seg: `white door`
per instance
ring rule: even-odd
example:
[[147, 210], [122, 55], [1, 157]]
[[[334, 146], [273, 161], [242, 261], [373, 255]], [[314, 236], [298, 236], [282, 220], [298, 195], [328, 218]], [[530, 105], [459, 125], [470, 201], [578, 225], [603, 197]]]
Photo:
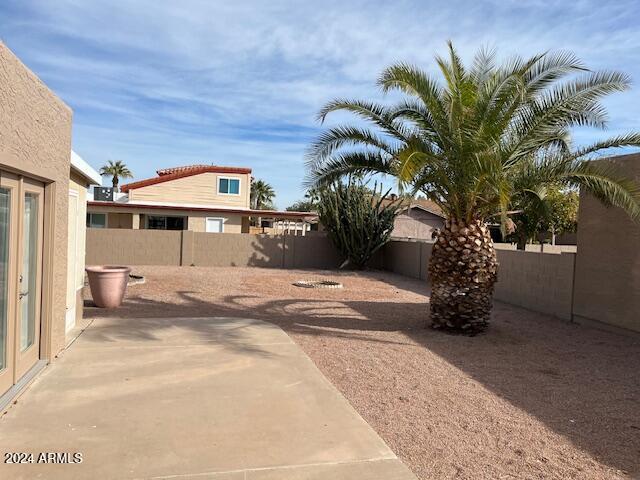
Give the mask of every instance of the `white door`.
[[67, 293], [66, 310], [65, 331], [67, 332], [75, 326], [76, 306], [76, 299], [78, 271], [78, 224], [79, 198], [77, 192], [70, 190], [69, 193], [68, 216], [68, 234], [67, 279]]
[[206, 218], [206, 232], [213, 233], [223, 233], [223, 219], [221, 218]]

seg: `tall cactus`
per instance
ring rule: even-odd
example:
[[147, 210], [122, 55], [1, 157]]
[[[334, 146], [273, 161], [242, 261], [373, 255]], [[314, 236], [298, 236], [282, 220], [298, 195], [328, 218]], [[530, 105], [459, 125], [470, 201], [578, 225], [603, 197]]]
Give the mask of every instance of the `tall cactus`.
[[345, 259], [340, 268], [348, 266], [357, 269], [362, 269], [372, 257], [374, 253], [390, 240], [395, 220], [401, 206], [399, 201], [388, 201], [389, 191], [383, 194], [381, 186], [379, 193], [376, 186], [373, 191], [363, 185], [362, 180], [350, 178], [346, 183], [339, 181], [325, 188], [321, 189], [318, 210], [320, 220], [328, 232], [329, 236], [336, 247]]

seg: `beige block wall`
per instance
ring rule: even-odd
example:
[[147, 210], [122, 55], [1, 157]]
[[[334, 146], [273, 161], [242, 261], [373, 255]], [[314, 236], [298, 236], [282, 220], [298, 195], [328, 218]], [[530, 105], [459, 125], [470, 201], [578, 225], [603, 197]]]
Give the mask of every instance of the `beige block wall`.
[[95, 265], [119, 264], [126, 265], [172, 265], [177, 266], [181, 264], [182, 231], [107, 229], [88, 228], [87, 236], [86, 265]]
[[284, 259], [283, 254], [284, 237], [280, 236], [220, 234], [192, 232], [185, 232], [184, 246], [187, 250], [183, 254], [184, 265], [211, 266], [245, 266], [268, 267], [282, 267]]
[[498, 281], [495, 288], [495, 299], [567, 320], [571, 320], [571, 310], [575, 254], [571, 253], [558, 254], [503, 250], [496, 250], [499, 264], [498, 273]]
[[[586, 318], [637, 331], [640, 308], [640, 227], [617, 210], [605, 208], [587, 196], [581, 200], [579, 244], [578, 253], [545, 253], [497, 249], [499, 268], [495, 296], [498, 300], [568, 320], [572, 318], [572, 295], [576, 294], [573, 307], [574, 319]], [[342, 261], [326, 235], [286, 236], [211, 234], [193, 232], [177, 232], [89, 229], [87, 254], [88, 262], [138, 264], [217, 266], [259, 266], [283, 268], [336, 268]], [[371, 263], [372, 268], [382, 268], [402, 275], [428, 280], [428, 264], [432, 246], [430, 241], [390, 241]]]
[[[605, 207], [593, 197], [585, 192], [581, 192], [579, 212], [578, 249], [576, 264], [576, 281], [574, 311], [577, 321], [583, 318], [640, 332], [640, 224], [631, 220], [621, 209]], [[621, 174], [640, 182], [640, 153], [616, 157], [611, 160]]]
[[23, 64], [4, 44], [0, 41], [0, 168], [12, 170], [42, 180], [45, 185], [45, 237], [43, 275], [43, 351], [45, 357], [52, 358], [65, 344], [65, 324], [67, 269], [67, 231], [72, 115], [71, 109], [48, 89], [46, 85]]
[[[146, 201], [162, 203], [170, 203], [200, 205], [217, 205], [241, 208], [249, 208], [250, 174], [220, 174], [208, 172], [135, 189], [129, 192], [129, 198], [133, 201]], [[219, 177], [230, 178], [236, 178], [240, 180], [240, 195], [218, 194], [218, 181]]]
[[[508, 303], [555, 316], [567, 320], [571, 320], [571, 306], [573, 282], [573, 271], [575, 255], [571, 253], [553, 254], [506, 250], [497, 250], [499, 264], [498, 277], [495, 292], [495, 299]], [[432, 247], [432, 242], [394, 240], [388, 243], [382, 253], [384, 269], [396, 273], [414, 278], [428, 280], [428, 265]]]
[[285, 235], [285, 251], [283, 267], [297, 269], [313, 268], [326, 269], [336, 269], [343, 263], [343, 259], [327, 236], [315, 236]]
[[[94, 229], [89, 229], [88, 236], [87, 262], [139, 265], [144, 264], [214, 266], [248, 266], [282, 268], [308, 268], [335, 269], [343, 262], [327, 235], [289, 236], [215, 234], [186, 231], [178, 232]], [[569, 320], [571, 316], [571, 298], [575, 255], [570, 253], [554, 254], [504, 250], [498, 251], [499, 271], [495, 299]], [[410, 241], [391, 241], [371, 260], [370, 268], [381, 268], [410, 277], [428, 280], [428, 264], [432, 247], [432, 242]]]
[[432, 242], [412, 241], [403, 241], [399, 240], [389, 242], [384, 248], [382, 253], [384, 269], [398, 274], [420, 279], [428, 280], [428, 262], [431, 254]]
[[103, 229], [87, 229], [87, 264], [161, 265], [234, 266], [247, 266], [285, 268], [312, 268], [333, 269], [338, 267], [342, 261], [327, 237], [321, 236], [316, 237], [255, 235], [219, 234], [184, 231]]

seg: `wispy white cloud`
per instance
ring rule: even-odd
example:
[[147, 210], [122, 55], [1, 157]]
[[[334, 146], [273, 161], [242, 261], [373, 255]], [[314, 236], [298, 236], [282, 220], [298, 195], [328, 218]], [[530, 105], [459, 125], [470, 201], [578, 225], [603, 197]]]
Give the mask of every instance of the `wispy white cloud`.
[[[495, 46], [503, 56], [560, 48], [573, 50], [593, 68], [621, 69], [640, 81], [640, 34], [636, 28], [637, 0], [607, 3], [589, 0], [520, 2], [516, 0], [446, 1], [399, 0], [394, 2], [338, 1], [301, 2], [279, 0], [230, 2], [153, 0], [90, 2], [79, 0], [5, 0], [0, 6], [0, 31], [7, 44], [75, 110], [74, 147], [96, 167], [109, 158], [123, 158], [140, 178], [153, 174], [156, 168], [194, 161], [253, 166], [255, 174], [274, 184], [278, 193], [278, 205], [284, 207], [301, 195], [305, 147], [318, 130], [314, 115], [323, 103], [334, 97], [366, 97], [380, 95], [373, 85], [378, 74], [389, 63], [402, 60], [433, 68], [432, 55], [444, 52], [445, 40], [452, 39], [466, 59], [481, 45]], [[640, 89], [610, 98], [612, 131], [638, 127], [636, 113], [640, 106]], [[590, 141], [596, 132], [577, 131], [576, 141]]]

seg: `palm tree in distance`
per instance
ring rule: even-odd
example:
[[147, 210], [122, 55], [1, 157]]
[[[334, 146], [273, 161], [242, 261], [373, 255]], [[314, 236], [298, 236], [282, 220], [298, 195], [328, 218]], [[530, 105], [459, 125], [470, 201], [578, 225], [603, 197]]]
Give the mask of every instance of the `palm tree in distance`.
[[108, 175], [112, 176], [112, 183], [114, 190], [118, 190], [119, 180], [122, 178], [133, 178], [132, 172], [128, 168], [122, 161], [118, 160], [115, 161], [109, 160], [107, 164], [103, 166], [100, 170], [100, 175]]
[[273, 200], [275, 196], [275, 192], [272, 186], [263, 180], [253, 180], [251, 184], [251, 189], [250, 196], [252, 208], [256, 210], [269, 209], [273, 208]]
[[548, 185], [585, 188], [605, 204], [620, 207], [635, 219], [640, 218], [640, 187], [635, 183], [619, 175], [611, 163], [586, 162], [598, 152], [607, 148], [640, 145], [640, 133], [628, 133], [579, 148], [571, 146], [570, 129], [576, 126], [606, 128], [607, 113], [600, 100], [608, 94], [628, 90], [630, 80], [626, 74], [606, 71], [592, 72], [570, 52], [538, 54], [526, 59], [517, 57], [498, 65], [494, 51], [479, 50], [471, 66], [465, 66], [450, 42], [447, 58], [435, 57], [443, 82], [414, 66], [399, 63], [384, 70], [378, 82], [383, 92], [399, 91], [405, 98], [390, 106], [368, 101], [338, 99], [330, 102], [319, 113], [320, 121], [333, 111], [350, 111], [372, 126], [350, 125], [336, 126], [323, 132], [308, 151], [309, 186], [321, 186], [348, 174], [381, 173], [396, 176], [401, 189], [419, 192], [440, 206], [447, 219], [433, 246], [429, 269], [431, 285], [430, 314], [431, 326], [452, 331], [474, 333], [485, 329], [489, 322], [498, 264], [486, 221], [498, 218], [506, 226], [515, 199], [523, 195], [534, 195]]

